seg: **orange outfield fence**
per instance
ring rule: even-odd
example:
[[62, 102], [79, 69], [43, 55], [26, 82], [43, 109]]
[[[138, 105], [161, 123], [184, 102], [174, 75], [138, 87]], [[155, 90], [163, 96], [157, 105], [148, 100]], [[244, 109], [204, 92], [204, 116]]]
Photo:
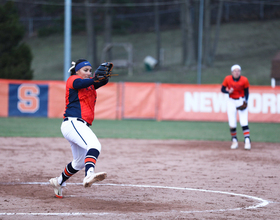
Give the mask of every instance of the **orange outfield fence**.
[[[97, 90], [97, 97], [95, 119], [140, 119], [167, 120], [196, 121], [227, 121], [226, 103], [229, 96], [220, 92], [221, 85], [199, 85], [177, 84], [145, 83], [139, 83], [125, 82], [115, 83], [111, 82]], [[65, 105], [65, 81], [46, 81], [8, 80], [0, 79], [0, 100], [1, 98], [0, 113], [1, 117], [17, 116], [38, 117], [62, 118]], [[249, 93], [248, 109], [249, 113], [249, 121], [254, 122], [280, 122], [280, 86], [273, 88], [269, 86], [250, 86]]]

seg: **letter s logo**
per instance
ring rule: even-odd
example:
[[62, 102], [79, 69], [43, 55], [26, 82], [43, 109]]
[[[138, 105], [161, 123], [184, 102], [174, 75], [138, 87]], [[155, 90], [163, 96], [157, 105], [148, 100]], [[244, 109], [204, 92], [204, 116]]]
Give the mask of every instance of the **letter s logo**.
[[39, 99], [38, 96], [40, 94], [40, 90], [38, 86], [35, 84], [23, 84], [18, 87], [18, 98], [19, 100], [17, 104], [18, 110], [23, 113], [34, 113], [39, 109], [40, 105]]

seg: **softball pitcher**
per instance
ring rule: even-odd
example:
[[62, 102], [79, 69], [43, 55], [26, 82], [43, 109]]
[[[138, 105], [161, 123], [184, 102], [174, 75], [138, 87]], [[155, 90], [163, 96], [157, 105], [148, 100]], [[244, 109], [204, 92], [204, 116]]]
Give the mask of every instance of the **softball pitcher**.
[[232, 143], [231, 145], [231, 149], [238, 149], [238, 142], [236, 130], [237, 124], [237, 113], [238, 111], [240, 124], [242, 128], [244, 137], [244, 144], [245, 142], [244, 148], [249, 151], [251, 148], [250, 132], [248, 124], [248, 111], [247, 104], [249, 96], [249, 82], [247, 78], [241, 75], [241, 68], [238, 64], [231, 66], [231, 75], [226, 76], [222, 84], [221, 92], [225, 93], [229, 93], [229, 97], [227, 105], [227, 109], [228, 121], [230, 129]]
[[94, 171], [96, 162], [101, 151], [101, 144], [89, 126], [91, 125], [94, 119], [94, 112], [97, 95], [96, 90], [102, 86], [106, 85], [108, 82], [108, 76], [110, 76], [110, 72], [113, 67], [113, 63], [103, 63], [95, 72], [93, 77], [91, 77], [92, 67], [88, 61], [84, 59], [79, 59], [76, 63], [72, 62], [73, 65], [70, 69], [71, 74], [66, 83], [66, 104], [63, 123], [62, 121], [61, 130], [63, 135], [69, 142], [72, 150], [73, 160], [67, 164], [65, 168], [59, 177], [51, 178], [49, 181], [54, 190], [56, 197], [62, 198], [62, 189], [66, 184], [65, 182], [74, 174], [85, 167], [85, 177], [83, 180], [83, 187], [90, 187], [95, 182], [104, 180], [108, 174], [104, 172], [95, 173]]

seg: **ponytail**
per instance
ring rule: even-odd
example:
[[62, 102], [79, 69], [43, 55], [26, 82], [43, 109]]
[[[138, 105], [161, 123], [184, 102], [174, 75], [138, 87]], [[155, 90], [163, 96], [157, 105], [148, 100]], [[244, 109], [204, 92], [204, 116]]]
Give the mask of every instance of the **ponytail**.
[[72, 75], [76, 75], [75, 67], [80, 63], [88, 60], [84, 59], [78, 59], [76, 62], [72, 61], [71, 64], [72, 65], [69, 69], [68, 72], [72, 73], [70, 74]]

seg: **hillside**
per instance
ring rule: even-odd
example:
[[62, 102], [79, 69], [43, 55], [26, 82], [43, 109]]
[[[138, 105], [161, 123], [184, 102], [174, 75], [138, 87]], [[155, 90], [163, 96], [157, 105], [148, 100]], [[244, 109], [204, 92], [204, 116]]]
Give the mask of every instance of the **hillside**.
[[[214, 66], [202, 69], [202, 84], [221, 84], [225, 75], [230, 74], [230, 66], [237, 63], [242, 66], [242, 74], [247, 77], [252, 85], [270, 85], [270, 78], [271, 60], [280, 49], [280, 43], [279, 39], [280, 33], [280, 20], [269, 21], [253, 22], [230, 24], [222, 24], [220, 32], [220, 38], [217, 50], [216, 59]], [[155, 35], [154, 32], [129, 35], [123, 35], [113, 36], [113, 42], [128, 42], [132, 44], [134, 51], [133, 55], [134, 65], [134, 69], [133, 76], [129, 77], [127, 74], [127, 69], [115, 69], [114, 72], [120, 75], [112, 78], [111, 81], [155, 82], [170, 83], [197, 84], [197, 69], [187, 69], [181, 65], [181, 34], [180, 30], [171, 30], [162, 32], [162, 47], [164, 50], [164, 65], [160, 70], [149, 72], [145, 70], [143, 60], [148, 55], [155, 57], [156, 49]], [[33, 57], [32, 68], [34, 71], [34, 80], [63, 80], [64, 44], [64, 36], [55, 35], [50, 37], [42, 38], [29, 38], [25, 40], [32, 47]], [[75, 60], [82, 57], [86, 59], [86, 35], [72, 35], [72, 59]], [[118, 48], [119, 50], [113, 48], [113, 55], [114, 59], [126, 58], [127, 55], [123, 49]], [[98, 54], [100, 58], [103, 44], [102, 36], [98, 36]], [[212, 31], [214, 33], [214, 26]]]

